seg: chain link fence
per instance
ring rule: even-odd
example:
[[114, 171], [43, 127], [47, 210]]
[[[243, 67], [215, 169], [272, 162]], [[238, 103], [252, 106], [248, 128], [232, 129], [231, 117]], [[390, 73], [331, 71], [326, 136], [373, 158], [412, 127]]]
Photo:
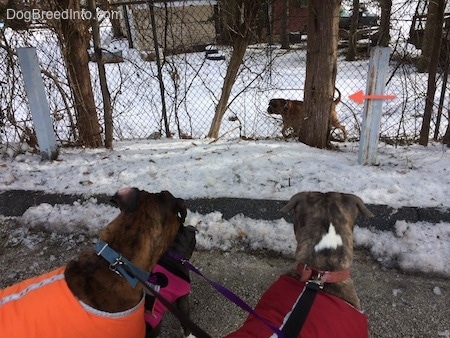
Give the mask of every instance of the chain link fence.
[[[224, 43], [221, 34], [223, 22], [218, 1], [174, 1], [149, 4], [145, 1], [111, 3], [118, 16], [112, 17], [110, 12], [100, 13], [101, 42], [106, 62], [107, 81], [112, 103], [115, 139], [153, 139], [170, 136], [180, 138], [203, 138], [208, 134], [221, 93], [232, 49]], [[306, 68], [305, 8], [297, 5], [297, 12], [291, 11], [290, 21], [295, 27], [291, 28], [289, 49], [281, 49], [276, 7], [263, 7], [265, 11], [252, 42], [247, 49], [229, 100], [229, 105], [219, 133], [224, 138], [281, 139], [281, 117], [267, 114], [268, 101], [273, 98], [302, 100]], [[0, 57], [3, 61], [0, 65], [0, 144], [36, 146], [34, 133], [18, 61], [15, 52], [16, 48], [34, 46], [37, 50], [57, 138], [62, 145], [74, 144], [76, 140], [76, 121], [73, 100], [57, 32], [40, 25], [33, 25], [26, 31], [2, 30]], [[418, 138], [425, 104], [428, 74], [416, 73], [414, 63], [420, 51], [407, 42], [415, 7], [404, 4], [393, 7], [391, 26], [392, 55], [385, 93], [397, 95], [398, 99], [384, 102], [380, 138], [393, 143], [412, 142]], [[344, 61], [348, 42], [340, 39], [336, 86], [343, 95], [336, 109], [340, 122], [346, 127], [349, 140], [358, 140], [360, 133], [360, 124], [363, 107], [347, 98], [353, 93], [366, 88], [370, 37], [358, 41], [357, 61]], [[442, 137], [448, 124], [448, 100], [446, 80], [443, 71], [438, 77], [431, 135], [437, 139]], [[99, 119], [103, 123], [102, 99], [96, 62], [89, 63]], [[341, 139], [340, 130], [332, 131], [334, 139]], [[163, 109], [167, 117], [167, 129], [164, 117]], [[436, 124], [441, 109], [440, 124]]]

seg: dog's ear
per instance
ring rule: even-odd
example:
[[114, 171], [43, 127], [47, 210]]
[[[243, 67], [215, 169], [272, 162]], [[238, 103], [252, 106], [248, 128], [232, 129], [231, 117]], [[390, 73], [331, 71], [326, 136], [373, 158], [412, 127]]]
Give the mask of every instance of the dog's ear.
[[110, 202], [117, 207], [122, 211], [127, 212], [132, 212], [136, 209], [138, 205], [139, 195], [139, 189], [135, 188], [123, 188], [118, 191], [115, 194], [111, 199]]
[[369, 218], [374, 217], [373, 213], [369, 210], [360, 198], [358, 196], [358, 201], [356, 205], [357, 205], [359, 211], [365, 218]]
[[352, 194], [343, 194], [344, 196], [350, 200], [353, 205], [357, 207], [358, 211], [366, 218], [369, 218], [374, 217], [373, 213], [368, 209], [360, 197], [357, 196]]
[[181, 223], [184, 223], [185, 220], [187, 215], [187, 210], [186, 205], [184, 200], [180, 198], [177, 198], [176, 201], [177, 206], [178, 210], [178, 216], [180, 219]]
[[303, 192], [293, 195], [287, 205], [280, 209], [280, 211], [284, 213], [288, 213], [292, 210], [300, 203], [304, 203], [307, 194], [306, 192]]

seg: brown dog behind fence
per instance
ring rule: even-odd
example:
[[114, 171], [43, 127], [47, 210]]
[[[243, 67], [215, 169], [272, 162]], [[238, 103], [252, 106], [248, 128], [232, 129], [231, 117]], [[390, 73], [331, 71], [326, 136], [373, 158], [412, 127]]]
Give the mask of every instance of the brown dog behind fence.
[[[269, 114], [276, 115], [281, 115], [283, 127], [281, 131], [284, 138], [293, 137], [298, 137], [300, 133], [304, 116], [304, 105], [303, 101], [277, 98], [269, 100], [269, 105], [267, 111]], [[338, 96], [332, 103], [330, 118], [330, 123], [333, 128], [340, 129], [343, 135], [343, 140], [347, 140], [347, 135], [345, 127], [339, 122], [336, 111], [336, 106], [341, 100], [341, 92], [336, 88]]]

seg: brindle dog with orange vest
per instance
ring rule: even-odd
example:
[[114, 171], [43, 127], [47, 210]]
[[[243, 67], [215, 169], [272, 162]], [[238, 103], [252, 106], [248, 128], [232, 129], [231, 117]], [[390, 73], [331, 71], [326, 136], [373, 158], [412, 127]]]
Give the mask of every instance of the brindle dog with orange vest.
[[[100, 338], [142, 338], [145, 334], [144, 307], [144, 295], [143, 288], [139, 283], [134, 287], [124, 278], [111, 269], [111, 264], [92, 249], [84, 252], [65, 266], [44, 275], [24, 281], [0, 291], [0, 337], [16, 338], [40, 338], [44, 337], [63, 338], [95, 337]], [[143, 271], [150, 271], [172, 242], [183, 223], [187, 212], [184, 201], [175, 197], [169, 192], [151, 193], [133, 188], [125, 188], [117, 191], [112, 200], [120, 209], [120, 214], [100, 232], [99, 239]]]

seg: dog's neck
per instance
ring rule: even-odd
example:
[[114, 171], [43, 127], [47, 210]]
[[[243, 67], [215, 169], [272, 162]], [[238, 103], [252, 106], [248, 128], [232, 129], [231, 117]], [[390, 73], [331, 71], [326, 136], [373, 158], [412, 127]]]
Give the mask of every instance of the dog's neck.
[[142, 297], [142, 286], [140, 285], [133, 289], [126, 279], [110, 270], [110, 265], [104, 258], [97, 255], [94, 250], [89, 250], [82, 253], [78, 259], [70, 261], [66, 267], [65, 274], [66, 281], [71, 291], [79, 300], [88, 305], [99, 310], [113, 313], [127, 310], [138, 304]]
[[[110, 269], [110, 263], [102, 257], [98, 256], [94, 250], [88, 250], [67, 265], [65, 274], [68, 285], [74, 295], [86, 304], [99, 310], [114, 313], [128, 310], [140, 302], [143, 293], [141, 284], [139, 283], [134, 289], [127, 280]], [[150, 243], [143, 243], [144, 239], [135, 240], [138, 244], [133, 248], [136, 252], [131, 252], [129, 248], [131, 245], [124, 247], [121, 242], [111, 236], [100, 236], [100, 239], [110, 244], [112, 249], [121, 254], [139, 268], [149, 272], [158, 259], [159, 250], [154, 249]], [[154, 255], [151, 250], [156, 252]]]
[[359, 299], [354, 291], [353, 283], [350, 277], [349, 268], [337, 271], [332, 271], [320, 270], [302, 263], [299, 263], [294, 276], [302, 282], [312, 281], [319, 284], [323, 291], [338, 297], [346, 301], [357, 309], [361, 309], [360, 303]]
[[350, 273], [349, 269], [338, 271], [326, 271], [320, 270], [302, 263], [298, 263], [297, 268], [297, 273], [301, 282], [306, 282], [310, 280], [314, 280], [319, 282], [323, 284], [326, 283], [335, 283], [342, 282], [350, 278]]

